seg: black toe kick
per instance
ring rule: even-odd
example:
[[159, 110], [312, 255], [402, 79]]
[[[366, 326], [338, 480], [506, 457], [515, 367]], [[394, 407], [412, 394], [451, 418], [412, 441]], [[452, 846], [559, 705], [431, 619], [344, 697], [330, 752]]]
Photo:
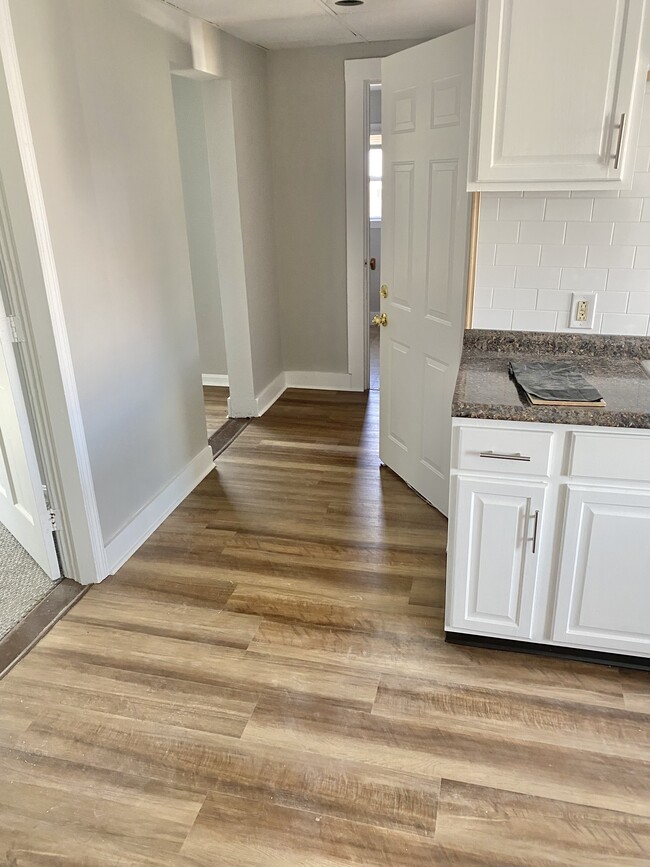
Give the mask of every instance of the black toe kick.
[[500, 650], [582, 662], [592, 663], [616, 667], [650, 671], [650, 658], [631, 656], [622, 654], [578, 649], [573, 647], [528, 642], [446, 631], [445, 636], [447, 643], [493, 650]]

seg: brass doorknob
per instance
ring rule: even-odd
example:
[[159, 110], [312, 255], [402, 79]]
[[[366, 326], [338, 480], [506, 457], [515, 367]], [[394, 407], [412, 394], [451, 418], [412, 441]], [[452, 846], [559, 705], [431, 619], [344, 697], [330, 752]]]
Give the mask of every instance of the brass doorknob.
[[386, 313], [382, 313], [381, 315], [375, 315], [372, 320], [372, 324], [376, 326], [386, 326], [388, 322], [388, 318]]

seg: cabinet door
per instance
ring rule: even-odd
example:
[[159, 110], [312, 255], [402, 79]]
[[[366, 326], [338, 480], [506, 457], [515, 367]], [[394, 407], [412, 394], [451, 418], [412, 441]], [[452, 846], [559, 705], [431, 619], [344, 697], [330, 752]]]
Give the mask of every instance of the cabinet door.
[[647, 68], [646, 0], [512, 0], [479, 0], [472, 121], [473, 127], [470, 189], [553, 189], [622, 187], [631, 185]]
[[569, 486], [564, 534], [561, 556], [553, 635], [554, 641], [588, 648], [625, 651], [645, 656], [650, 655], [650, 494], [612, 489]]
[[546, 484], [530, 482], [502, 482], [461, 477], [457, 479], [451, 532], [452, 546], [448, 579], [449, 589], [446, 624], [448, 629], [461, 629], [477, 633], [515, 638], [530, 638], [533, 602], [540, 550], [544, 537], [543, 512]]

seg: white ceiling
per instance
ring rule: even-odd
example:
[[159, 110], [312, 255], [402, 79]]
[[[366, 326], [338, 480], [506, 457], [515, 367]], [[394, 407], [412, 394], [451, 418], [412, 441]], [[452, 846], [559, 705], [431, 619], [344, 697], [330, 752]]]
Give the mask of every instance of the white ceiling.
[[474, 20], [475, 0], [365, 0], [364, 5], [349, 8], [336, 6], [334, 0], [163, 0], [217, 26], [242, 39], [271, 49], [404, 39], [421, 39], [432, 38], [470, 24]]

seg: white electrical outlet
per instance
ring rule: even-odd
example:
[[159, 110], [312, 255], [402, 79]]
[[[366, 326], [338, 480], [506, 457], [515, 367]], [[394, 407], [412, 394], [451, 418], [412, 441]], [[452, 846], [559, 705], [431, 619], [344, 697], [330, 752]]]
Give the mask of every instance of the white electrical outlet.
[[573, 293], [571, 309], [569, 320], [569, 328], [592, 330], [594, 326], [596, 302], [596, 293]]

